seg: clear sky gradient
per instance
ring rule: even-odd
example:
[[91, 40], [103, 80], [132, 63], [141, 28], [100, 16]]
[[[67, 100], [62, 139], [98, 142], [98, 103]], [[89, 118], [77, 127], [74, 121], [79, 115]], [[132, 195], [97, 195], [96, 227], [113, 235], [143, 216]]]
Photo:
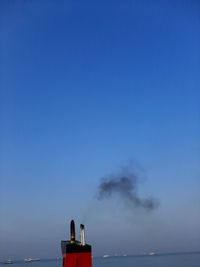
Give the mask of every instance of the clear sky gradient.
[[[110, 0], [93, 1], [65, 0], [55, 1], [26, 0], [20, 1], [0, 0], [0, 48], [1, 52], [0, 79], [0, 258], [55, 257], [60, 255], [60, 240], [69, 237], [68, 232], [69, 221], [73, 218], [79, 223], [85, 223], [87, 241], [93, 245], [94, 255], [127, 253], [192, 251], [200, 249], [200, 171], [199, 164], [200, 142], [199, 112], [200, 94], [200, 1], [158, 1]], [[100, 179], [105, 176], [117, 171], [131, 160], [140, 177], [138, 188], [140, 196], [154, 195], [161, 203], [156, 210], [147, 213], [140, 209], [129, 210], [117, 199], [99, 202], [94, 199]]]

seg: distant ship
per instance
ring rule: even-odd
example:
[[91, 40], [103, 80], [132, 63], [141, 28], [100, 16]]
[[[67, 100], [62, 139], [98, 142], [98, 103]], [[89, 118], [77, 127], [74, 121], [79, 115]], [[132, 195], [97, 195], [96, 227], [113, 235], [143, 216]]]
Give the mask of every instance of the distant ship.
[[14, 262], [10, 259], [9, 259], [5, 261], [4, 260], [3, 264], [12, 264]]
[[40, 258], [25, 258], [24, 261], [25, 262], [27, 263], [30, 262], [36, 261], [40, 261]]
[[103, 258], [107, 258], [111, 256], [108, 255], [103, 255]]
[[152, 256], [156, 254], [155, 252], [150, 252], [149, 255]]

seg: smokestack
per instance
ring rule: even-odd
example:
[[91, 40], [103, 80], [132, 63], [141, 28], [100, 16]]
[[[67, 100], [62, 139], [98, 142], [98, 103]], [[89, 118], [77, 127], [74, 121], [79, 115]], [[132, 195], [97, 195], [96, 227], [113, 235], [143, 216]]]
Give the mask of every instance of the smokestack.
[[85, 232], [84, 225], [82, 224], [80, 224], [80, 241], [81, 245], [83, 245], [84, 247], [85, 243]]
[[71, 220], [70, 227], [70, 243], [75, 243], [75, 225], [74, 220]]
[[70, 240], [65, 240], [61, 241], [61, 245], [62, 253], [63, 260], [62, 267], [92, 267], [92, 249], [91, 245], [85, 243], [85, 239], [84, 226], [82, 223], [80, 226], [80, 234], [81, 240], [80, 242], [75, 240], [75, 225], [74, 220], [71, 220], [70, 227]]

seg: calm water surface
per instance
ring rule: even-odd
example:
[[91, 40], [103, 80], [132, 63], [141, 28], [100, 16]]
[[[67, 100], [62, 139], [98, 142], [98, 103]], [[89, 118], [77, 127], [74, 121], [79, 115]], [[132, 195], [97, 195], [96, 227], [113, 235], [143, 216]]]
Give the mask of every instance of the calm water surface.
[[[93, 267], [200, 267], [200, 254], [183, 254], [181, 255], [166, 255], [144, 256], [138, 256], [116, 257], [104, 258], [106, 259], [100, 258], [94, 258], [93, 261]], [[43, 261], [27, 263], [15, 263], [11, 265], [2, 265], [0, 266], [19, 267], [62, 267], [62, 261], [60, 260], [58, 261]]]
[[183, 255], [170, 255], [154, 256], [132, 257], [119, 257], [104, 259], [97, 260], [99, 259], [97, 259], [93, 261], [93, 266], [96, 267], [200, 267], [200, 254], [187, 254]]

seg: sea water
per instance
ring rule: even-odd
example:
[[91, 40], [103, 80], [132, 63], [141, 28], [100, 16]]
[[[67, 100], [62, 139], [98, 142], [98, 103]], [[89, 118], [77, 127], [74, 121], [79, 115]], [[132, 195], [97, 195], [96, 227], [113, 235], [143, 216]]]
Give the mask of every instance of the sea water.
[[102, 259], [97, 259], [93, 261], [93, 266], [96, 267], [200, 267], [200, 254], [185, 254], [183, 255], [161, 255], [147, 256], [117, 257]]
[[[195, 253], [197, 254], [165, 255], [142, 256], [131, 256], [100, 258], [93, 258], [93, 267], [200, 267], [200, 253]], [[62, 261], [60, 260], [45, 261], [41, 260], [41, 261], [26, 263], [14, 263], [10, 266], [15, 267], [62, 267]]]

